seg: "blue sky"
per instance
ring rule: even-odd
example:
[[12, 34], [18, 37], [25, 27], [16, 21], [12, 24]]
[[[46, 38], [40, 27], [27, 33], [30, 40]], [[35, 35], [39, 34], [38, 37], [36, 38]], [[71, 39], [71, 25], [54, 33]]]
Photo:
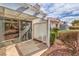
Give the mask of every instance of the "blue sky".
[[[42, 10], [46, 13], [48, 17], [51, 17], [58, 18], [64, 21], [71, 22], [73, 20], [78, 18], [79, 20], [79, 3], [39, 3], [41, 7]], [[21, 6], [20, 4], [14, 3], [9, 3], [11, 4], [7, 3], [5, 4], [4, 2], [4, 4], [0, 4], [1, 5], [8, 7], [12, 9], [16, 9], [15, 10]]]
[[59, 18], [64, 21], [70, 22], [75, 19], [79, 18], [79, 3], [44, 3], [46, 4], [41, 4], [42, 9], [41, 7], [41, 9], [46, 13], [47, 13], [48, 16]]

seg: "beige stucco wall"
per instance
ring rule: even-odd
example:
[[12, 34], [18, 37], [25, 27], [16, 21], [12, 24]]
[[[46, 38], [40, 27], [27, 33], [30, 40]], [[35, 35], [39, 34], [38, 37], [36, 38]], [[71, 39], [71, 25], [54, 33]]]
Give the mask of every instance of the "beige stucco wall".
[[46, 25], [48, 25], [47, 21], [43, 21], [45, 22], [34, 23], [33, 26], [33, 38], [38, 39], [36, 40], [42, 41], [42, 42], [47, 44], [48, 36], [48, 26]]
[[42, 20], [39, 18], [37, 18], [32, 21], [33, 24], [38, 23]]

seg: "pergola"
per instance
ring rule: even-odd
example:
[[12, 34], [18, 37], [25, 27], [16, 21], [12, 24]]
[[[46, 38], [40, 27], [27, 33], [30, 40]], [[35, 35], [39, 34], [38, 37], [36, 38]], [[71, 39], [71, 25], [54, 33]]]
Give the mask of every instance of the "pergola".
[[[12, 40], [14, 40], [15, 39], [15, 41], [21, 38], [19, 38], [23, 32], [21, 32], [21, 29], [18, 29], [24, 26], [21, 26], [22, 24], [21, 23], [23, 20], [27, 22], [31, 22], [33, 20], [39, 17], [36, 17], [28, 14], [25, 14], [26, 13], [18, 12], [18, 11], [1, 6], [0, 6], [0, 19], [1, 21], [0, 21], [0, 40], [1, 40], [0, 42], [3, 44], [5, 43], [7, 45], [7, 41], [9, 43], [12, 42]], [[10, 24], [13, 27], [17, 29], [11, 29], [9, 28], [9, 30], [5, 30], [7, 27], [10, 27], [10, 26], [6, 26], [7, 23]], [[6, 37], [8, 37], [11, 40], [5, 40]], [[15, 34], [10, 34], [10, 35], [8, 33], [15, 33]], [[8, 18], [10, 21], [6, 21]], [[18, 34], [19, 34], [19, 37], [18, 37]], [[16, 22], [14, 20], [16, 20]], [[12, 35], [12, 36], [10, 36], [10, 35]], [[11, 39], [9, 37], [11, 37]], [[26, 32], [24, 33], [25, 34]], [[20, 25], [18, 26], [18, 25]], [[19, 33], [18, 32], [19, 31]], [[16, 35], [14, 36], [14, 35]], [[12, 37], [13, 36], [13, 38]], [[17, 36], [15, 37], [15, 36]], [[17, 20], [18, 20], [18, 21]], [[32, 25], [31, 26], [32, 26]], [[9, 36], [9, 37], [8, 36]]]
[[1, 6], [0, 7], [0, 16], [8, 18], [12, 18], [20, 20], [29, 20], [29, 21], [37, 18], [37, 17], [27, 14], [20, 12], [19, 12], [15, 10], [11, 9]]

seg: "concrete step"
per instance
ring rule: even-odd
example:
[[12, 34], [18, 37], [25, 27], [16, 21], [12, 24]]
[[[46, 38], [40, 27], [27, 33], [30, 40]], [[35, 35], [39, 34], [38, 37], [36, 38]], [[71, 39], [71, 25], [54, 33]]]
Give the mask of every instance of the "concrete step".
[[19, 56], [19, 53], [18, 53], [16, 48], [15, 45], [9, 45], [11, 46], [7, 46], [6, 49], [6, 56]]

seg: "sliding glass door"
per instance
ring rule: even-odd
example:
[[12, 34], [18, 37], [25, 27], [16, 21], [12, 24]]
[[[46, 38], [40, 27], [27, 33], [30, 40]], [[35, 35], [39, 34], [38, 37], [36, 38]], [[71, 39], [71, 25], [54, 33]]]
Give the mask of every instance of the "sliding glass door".
[[2, 17], [4, 18], [0, 17], [0, 43], [1, 47], [6, 46], [13, 44], [19, 43], [20, 42], [27, 41], [31, 39], [32, 39], [32, 21], [19, 20], [8, 18], [6, 18]]
[[23, 41], [32, 39], [32, 21], [27, 21], [21, 20], [20, 23], [19, 27], [20, 25], [20, 39]]
[[4, 40], [4, 21], [2, 17], [0, 17], [0, 42]]

